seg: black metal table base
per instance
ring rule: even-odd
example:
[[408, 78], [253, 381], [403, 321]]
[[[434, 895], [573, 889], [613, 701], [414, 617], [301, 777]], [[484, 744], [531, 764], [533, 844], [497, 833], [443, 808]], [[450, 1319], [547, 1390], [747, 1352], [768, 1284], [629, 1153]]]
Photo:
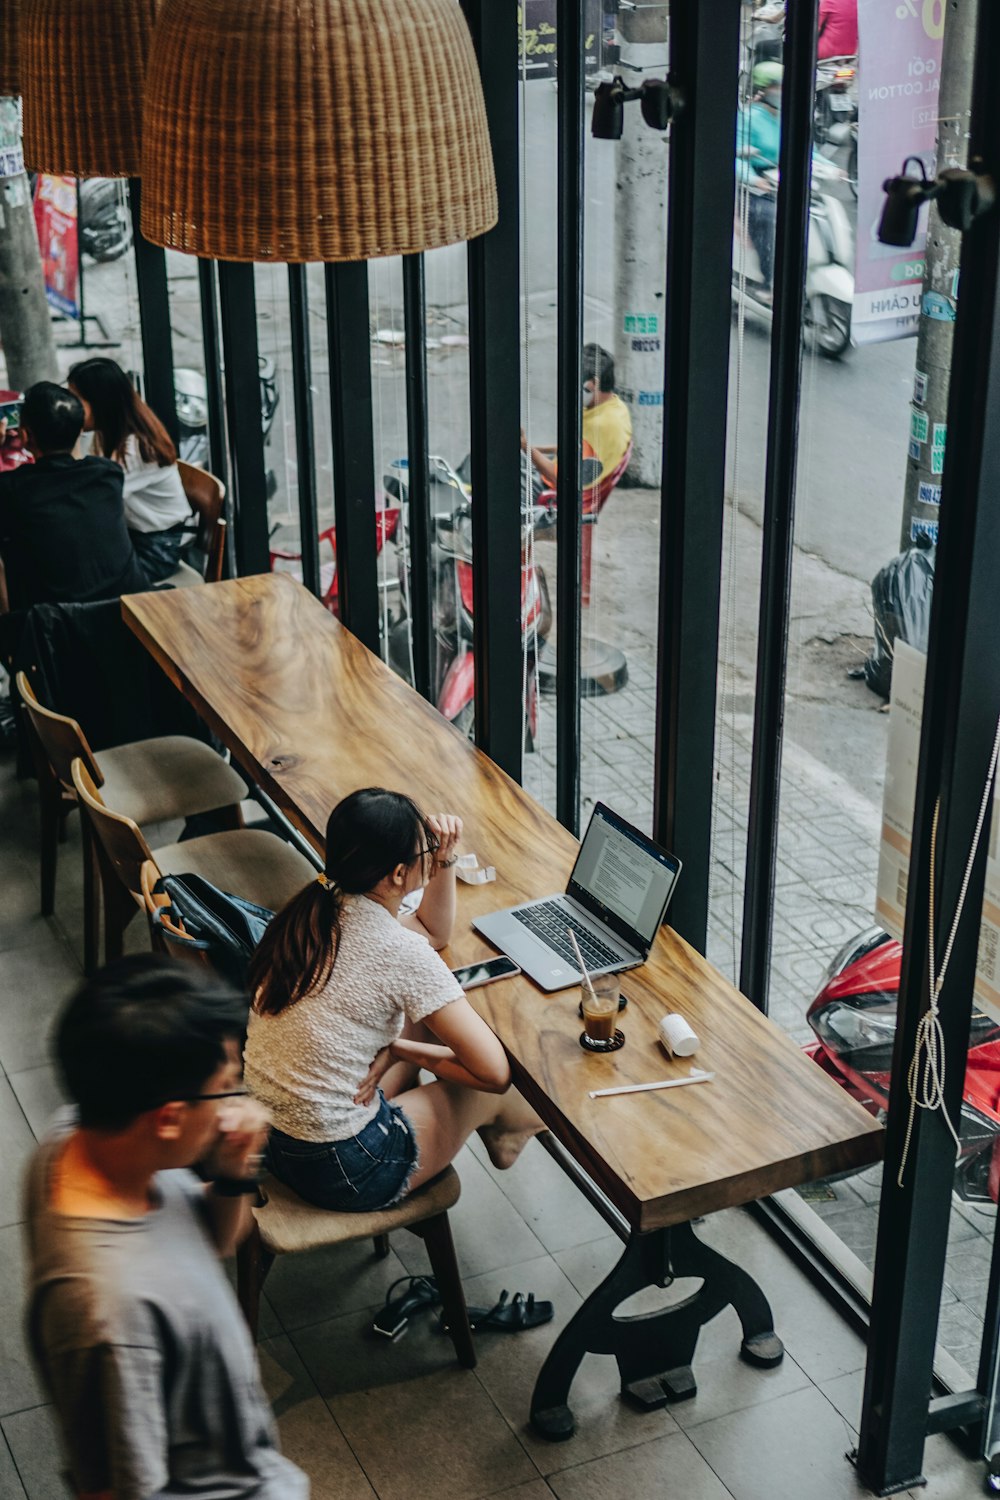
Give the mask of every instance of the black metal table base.
[[[765, 1369], [781, 1363], [785, 1349], [774, 1331], [772, 1312], [762, 1290], [747, 1272], [699, 1240], [689, 1223], [647, 1233], [632, 1235], [618, 1264], [586, 1301], [557, 1338], [539, 1374], [532, 1397], [531, 1422], [537, 1432], [553, 1442], [571, 1438], [576, 1423], [568, 1403], [571, 1385], [585, 1353], [613, 1354], [619, 1366], [622, 1395], [641, 1409], [652, 1410], [696, 1395], [697, 1387], [691, 1366], [701, 1327], [731, 1304], [742, 1324], [741, 1358]], [[648, 1314], [616, 1318], [615, 1309], [644, 1287], [665, 1286], [677, 1278], [702, 1278], [700, 1290], [673, 1306]]]

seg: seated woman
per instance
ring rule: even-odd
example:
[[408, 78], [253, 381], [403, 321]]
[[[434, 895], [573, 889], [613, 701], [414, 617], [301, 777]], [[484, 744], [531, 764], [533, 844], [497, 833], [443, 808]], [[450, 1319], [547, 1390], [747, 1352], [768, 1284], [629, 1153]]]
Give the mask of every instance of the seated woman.
[[[437, 952], [450, 938], [455, 912], [455, 853], [462, 822], [449, 815], [424, 817], [408, 796], [372, 787], [352, 793], [333, 810], [326, 831], [326, 872], [277, 913], [255, 955], [249, 982], [253, 998], [245, 1054], [245, 1079], [250, 1090], [269, 1109], [274, 1123], [267, 1153], [272, 1172], [308, 1202], [335, 1211], [386, 1208], [445, 1169], [472, 1131], [478, 1131], [495, 1166], [510, 1167], [529, 1138], [545, 1127], [519, 1094], [510, 1089], [510, 1069], [500, 1041], [474, 1010]], [[426, 886], [418, 913], [400, 916], [402, 899]], [[435, 1074], [435, 1082], [419, 1085], [420, 1068]]]
[[73, 366], [67, 384], [84, 405], [84, 431], [93, 433], [92, 453], [114, 460], [124, 471], [125, 519], [139, 563], [150, 584], [164, 580], [177, 568], [191, 512], [176, 463], [177, 451], [163, 424], [138, 394], [125, 371], [110, 358], [94, 357]]

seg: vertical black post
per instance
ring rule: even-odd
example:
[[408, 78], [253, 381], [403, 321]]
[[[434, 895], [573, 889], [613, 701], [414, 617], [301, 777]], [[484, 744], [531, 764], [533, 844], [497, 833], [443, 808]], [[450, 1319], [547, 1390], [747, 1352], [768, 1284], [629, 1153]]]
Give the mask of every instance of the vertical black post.
[[379, 618], [374, 484], [376, 479], [371, 385], [368, 268], [365, 262], [327, 265], [325, 269], [335, 521], [336, 525], [339, 615], [342, 623], [375, 653], [379, 652]]
[[473, 563], [476, 742], [515, 780], [521, 780], [523, 741], [520, 476], [518, 439], [520, 415], [519, 75], [518, 7], [510, 0], [462, 0], [480, 65], [498, 189], [499, 219], [496, 227], [468, 245]]
[[984, 1318], [984, 1327], [977, 1381], [977, 1390], [984, 1399], [984, 1417], [981, 1432], [981, 1450], [991, 1463], [991, 1472], [1000, 1472], [1000, 1465], [993, 1462], [994, 1456], [1000, 1453], [1000, 1219], [995, 1225]]
[[222, 354], [219, 333], [218, 299], [215, 262], [207, 259], [198, 259], [198, 270], [201, 304], [202, 337], [207, 401], [207, 413], [210, 470], [228, 488], [228, 457], [226, 449], [225, 404], [223, 387]]
[[[882, 1494], [920, 1482], [955, 1169], [955, 1146], [941, 1113], [915, 1113], [901, 1186], [897, 1185], [908, 1130], [909, 1100], [905, 1082], [919, 1023], [928, 1007], [928, 908], [933, 878], [936, 952], [939, 966], [952, 925], [979, 814], [1000, 708], [1000, 657], [996, 644], [996, 572], [1000, 543], [1000, 293], [1000, 212], [995, 207], [964, 233], [948, 407], [947, 443], [928, 653], [903, 952], [858, 1464], [863, 1482]], [[958, 1128], [971, 1017], [989, 829], [981, 840], [940, 1000], [945, 1106]], [[969, 138], [969, 159], [981, 158], [994, 178], [1000, 176], [1000, 6], [979, 6]], [[940, 799], [935, 868], [930, 863], [933, 814]]]
[[309, 324], [308, 290], [305, 264], [288, 265], [289, 314], [296, 438], [296, 452], [302, 572], [304, 585], [316, 596], [320, 595], [320, 579], [315, 444], [312, 399], [312, 371]]
[[754, 730], [741, 959], [740, 988], [761, 1010], [767, 1010], [777, 845], [789, 606], [791, 593], [800, 394], [806, 248], [809, 219], [817, 21], [817, 0], [801, 0], [789, 8], [786, 17], [775, 257], [774, 312], [771, 345]]
[[147, 241], [141, 233], [141, 179], [132, 177], [129, 181], [129, 197], [133, 228], [133, 240], [143, 356], [145, 398], [164, 424], [175, 443], [178, 439], [170, 313], [165, 251]]
[[670, 13], [671, 78], [683, 94], [683, 109], [670, 127], [665, 336], [665, 380], [659, 594], [657, 720], [654, 802], [654, 835], [684, 860], [685, 872], [671, 907], [670, 924], [701, 952], [707, 935], [729, 359], [731, 283], [740, 0], [674, 0]]
[[409, 597], [415, 689], [433, 702], [436, 686], [433, 680], [434, 650], [432, 568], [431, 564], [432, 528], [430, 505], [428, 406], [426, 354], [426, 305], [423, 255], [402, 256], [404, 305], [406, 405], [408, 444], [408, 495]]
[[580, 694], [581, 638], [582, 398], [584, 151], [584, 80], [585, 6], [578, 0], [557, 0], [557, 275], [557, 442], [559, 459], [557, 481], [557, 733], [556, 816], [574, 835], [579, 833], [581, 729]]
[[238, 575], [268, 572], [270, 566], [264, 438], [262, 433], [254, 265], [218, 262], [221, 322], [225, 370], [227, 424], [233, 469], [230, 512], [235, 528], [235, 552]]

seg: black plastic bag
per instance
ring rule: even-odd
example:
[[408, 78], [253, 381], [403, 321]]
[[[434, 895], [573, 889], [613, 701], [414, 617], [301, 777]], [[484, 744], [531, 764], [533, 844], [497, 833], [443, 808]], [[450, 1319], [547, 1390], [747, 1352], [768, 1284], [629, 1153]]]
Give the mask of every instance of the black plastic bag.
[[896, 641], [900, 639], [920, 651], [927, 652], [936, 551], [932, 545], [918, 544], [897, 555], [876, 574], [871, 586], [875, 625], [875, 639], [872, 652], [863, 665], [868, 687], [887, 700], [890, 696], [893, 655]]
[[188, 938], [187, 944], [161, 924], [160, 931], [165, 942], [177, 946], [189, 946], [203, 952], [217, 972], [241, 991], [245, 990], [250, 959], [274, 915], [273, 911], [221, 890], [197, 874], [163, 876], [154, 889], [169, 897], [171, 905], [163, 910], [183, 926]]

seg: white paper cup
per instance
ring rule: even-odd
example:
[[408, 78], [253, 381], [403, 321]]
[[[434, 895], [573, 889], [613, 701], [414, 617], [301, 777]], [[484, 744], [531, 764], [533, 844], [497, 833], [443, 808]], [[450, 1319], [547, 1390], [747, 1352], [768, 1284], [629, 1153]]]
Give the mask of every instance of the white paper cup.
[[700, 1044], [697, 1036], [682, 1016], [676, 1013], [664, 1015], [659, 1024], [659, 1038], [669, 1056], [687, 1057], [692, 1056], [697, 1050]]

